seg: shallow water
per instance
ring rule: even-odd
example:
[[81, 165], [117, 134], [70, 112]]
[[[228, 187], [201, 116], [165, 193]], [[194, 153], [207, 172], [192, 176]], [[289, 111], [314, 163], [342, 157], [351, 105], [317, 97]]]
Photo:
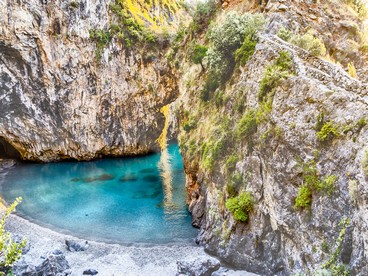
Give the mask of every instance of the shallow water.
[[111, 159], [106, 159], [90, 162], [73, 162], [42, 164], [22, 164], [9, 171], [0, 188], [2, 197], [10, 204], [17, 196], [23, 196], [23, 202], [18, 206], [17, 211], [20, 215], [45, 226], [83, 238], [124, 243], [145, 243], [156, 244], [192, 241], [198, 231], [191, 226], [191, 218], [185, 203], [185, 176], [181, 157], [177, 145], [170, 145], [167, 150], [159, 154], [154, 154], [142, 157]]

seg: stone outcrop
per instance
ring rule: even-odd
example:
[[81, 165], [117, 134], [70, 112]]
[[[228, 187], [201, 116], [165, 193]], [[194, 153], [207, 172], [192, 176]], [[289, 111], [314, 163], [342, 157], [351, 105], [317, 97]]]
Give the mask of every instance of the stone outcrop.
[[8, 142], [19, 152], [22, 159], [38, 161], [51, 161], [65, 159], [87, 160], [104, 156], [143, 154], [159, 148], [156, 140], [159, 136], [164, 124], [164, 118], [159, 109], [175, 99], [177, 91], [176, 79], [166, 61], [164, 48], [139, 45], [132, 45], [132, 49], [126, 49], [115, 39], [103, 50], [101, 61], [96, 60], [96, 44], [89, 39], [89, 30], [108, 28], [112, 15], [109, 11], [110, 1], [78, 1], [78, 7], [66, 1], [1, 1], [0, 9], [0, 138]]

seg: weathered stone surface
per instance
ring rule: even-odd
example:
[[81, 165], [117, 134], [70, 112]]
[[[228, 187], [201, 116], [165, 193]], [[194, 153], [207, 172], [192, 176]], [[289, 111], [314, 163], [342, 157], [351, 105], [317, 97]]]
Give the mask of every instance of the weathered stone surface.
[[213, 272], [214, 272], [220, 268], [220, 262], [217, 260], [213, 258], [206, 259], [208, 260], [199, 259], [191, 261], [178, 261], [177, 264], [178, 276], [184, 275], [191, 276], [211, 276]]
[[66, 244], [68, 250], [72, 252], [84, 251], [88, 249], [89, 245], [88, 241], [86, 241], [82, 244], [74, 240], [65, 240], [65, 244]]
[[157, 139], [161, 133], [165, 120], [159, 109], [173, 100], [177, 92], [176, 78], [172, 73], [164, 55], [165, 50], [157, 51], [151, 47], [147, 48], [133, 46], [131, 51], [126, 51], [119, 42], [113, 40], [103, 53], [101, 63], [95, 59], [95, 44], [89, 38], [89, 30], [96, 28], [107, 28], [111, 15], [108, 10], [110, 1], [82, 1], [78, 8], [71, 8], [68, 1], [30, 1], [0, 2], [0, 92], [0, 135], [20, 153], [22, 160], [51, 161], [71, 158], [85, 160], [106, 156], [141, 154], [158, 149]]

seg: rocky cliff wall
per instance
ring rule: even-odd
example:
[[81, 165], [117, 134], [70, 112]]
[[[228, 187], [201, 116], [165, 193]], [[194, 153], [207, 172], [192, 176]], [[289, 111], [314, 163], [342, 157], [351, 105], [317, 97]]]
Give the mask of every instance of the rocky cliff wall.
[[103, 156], [113, 156], [145, 153], [159, 148], [156, 140], [159, 136], [164, 124], [164, 118], [159, 109], [173, 100], [177, 92], [176, 80], [164, 58], [165, 46], [159, 45], [152, 46], [133, 42], [129, 50], [115, 38], [102, 50], [101, 61], [96, 58], [96, 44], [89, 39], [91, 29], [108, 29], [113, 16], [109, 9], [110, 1], [93, 0], [89, 1], [0, 1], [0, 136], [10, 143], [16, 148], [24, 160], [49, 161], [72, 158], [80, 160], [87, 160]]
[[[367, 188], [367, 118], [368, 112], [367, 83], [351, 78], [340, 66], [310, 55], [302, 49], [288, 43], [275, 36], [263, 33], [259, 38], [255, 51], [246, 64], [235, 69], [231, 78], [204, 99], [203, 94], [208, 82], [207, 75], [200, 66], [191, 64], [189, 60], [182, 68], [183, 76], [180, 82], [181, 97], [176, 105], [181, 124], [179, 139], [187, 175], [188, 204], [193, 216], [193, 225], [200, 227], [200, 234], [196, 240], [210, 252], [217, 255], [224, 261], [237, 267], [265, 275], [288, 275], [299, 273], [309, 275], [320, 273], [367, 275]], [[260, 99], [261, 86], [266, 76], [271, 77], [269, 68], [285, 53], [291, 57], [292, 73], [274, 84], [270, 101]], [[239, 221], [229, 209], [227, 202], [245, 192], [251, 193], [254, 205], [245, 222]], [[298, 206], [302, 187], [310, 187], [303, 207]], [[276, 15], [270, 15], [266, 32], [274, 27]]]

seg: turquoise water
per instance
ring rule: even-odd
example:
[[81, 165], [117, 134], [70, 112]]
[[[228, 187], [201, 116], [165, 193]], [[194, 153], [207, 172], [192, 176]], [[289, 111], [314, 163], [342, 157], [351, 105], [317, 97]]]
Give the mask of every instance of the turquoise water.
[[1, 186], [1, 194], [7, 203], [11, 203], [17, 196], [23, 196], [23, 201], [16, 210], [20, 215], [39, 224], [83, 238], [124, 243], [152, 243], [156, 244], [192, 241], [198, 231], [191, 226], [191, 218], [185, 203], [185, 176], [181, 157], [177, 145], [170, 145], [167, 150], [160, 154], [154, 154], [142, 157], [111, 159], [106, 159], [90, 162], [73, 162], [42, 164], [22, 164], [10, 170]]

